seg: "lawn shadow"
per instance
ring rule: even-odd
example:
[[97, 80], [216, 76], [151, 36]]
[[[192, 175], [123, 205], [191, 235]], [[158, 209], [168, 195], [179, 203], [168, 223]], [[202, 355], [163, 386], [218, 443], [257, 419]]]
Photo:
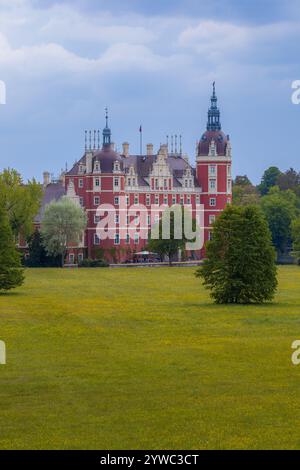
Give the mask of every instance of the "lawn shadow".
[[25, 293], [23, 292], [15, 291], [1, 292], [0, 290], [0, 297], [8, 297], [21, 296], [25, 296]]

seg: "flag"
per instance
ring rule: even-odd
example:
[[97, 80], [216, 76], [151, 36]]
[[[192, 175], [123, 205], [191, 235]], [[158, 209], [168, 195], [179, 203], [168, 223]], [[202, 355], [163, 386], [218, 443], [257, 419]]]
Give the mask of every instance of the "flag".
[[140, 125], [139, 132], [142, 133], [142, 125]]

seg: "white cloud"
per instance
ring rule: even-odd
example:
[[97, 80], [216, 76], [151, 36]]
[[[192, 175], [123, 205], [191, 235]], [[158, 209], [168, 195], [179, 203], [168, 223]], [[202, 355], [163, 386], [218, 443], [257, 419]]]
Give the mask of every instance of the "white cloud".
[[202, 21], [196, 26], [189, 27], [180, 33], [178, 41], [179, 46], [191, 48], [199, 54], [202, 54], [208, 56], [227, 54], [231, 51], [245, 46], [249, 40], [249, 30], [246, 28], [232, 24], [212, 21]]

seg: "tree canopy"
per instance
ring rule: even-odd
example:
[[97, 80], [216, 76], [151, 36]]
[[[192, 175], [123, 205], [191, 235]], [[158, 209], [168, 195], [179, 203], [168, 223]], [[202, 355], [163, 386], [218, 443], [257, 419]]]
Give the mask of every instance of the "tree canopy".
[[246, 175], [242, 176], [237, 176], [233, 183], [233, 204], [239, 206], [251, 205], [259, 203], [259, 193], [256, 187], [254, 186]]
[[2, 290], [6, 291], [21, 285], [24, 279], [24, 274], [21, 268], [20, 255], [17, 251], [12, 231], [7, 213], [4, 207], [0, 205], [0, 291]]
[[268, 223], [272, 236], [273, 243], [278, 253], [284, 252], [291, 238], [291, 224], [296, 215], [296, 195], [290, 190], [282, 191], [276, 186], [271, 189], [267, 195], [261, 198], [261, 206]]
[[293, 253], [298, 262], [299, 265], [300, 263], [300, 217], [296, 219], [295, 219], [292, 224], [292, 229], [293, 247]]
[[275, 293], [277, 284], [275, 260], [275, 252], [271, 242], [271, 235], [264, 217], [260, 209], [255, 206], [237, 207], [228, 205], [214, 224], [213, 236], [206, 246], [206, 257], [203, 264], [196, 272], [196, 276], [203, 279], [205, 287], [211, 291], [212, 298], [218, 303], [259, 303], [272, 300]]
[[0, 204], [6, 209], [14, 236], [17, 238], [20, 233], [26, 238], [33, 232], [33, 224], [34, 218], [38, 212], [40, 206], [42, 195], [42, 186], [33, 179], [24, 184], [21, 177], [17, 171], [12, 169], [5, 169], [0, 175]]
[[259, 192], [260, 191], [261, 195], [266, 195], [272, 187], [278, 185], [278, 180], [281, 174], [281, 172], [277, 167], [273, 166], [265, 170], [264, 174], [263, 174], [261, 182], [259, 186], [258, 187]]
[[46, 206], [41, 225], [41, 231], [44, 245], [48, 254], [55, 256], [61, 255], [63, 267], [65, 255], [67, 248], [70, 244], [76, 245], [80, 241], [86, 226], [87, 218], [83, 209], [71, 200], [66, 197], [64, 197], [59, 200], [52, 202]]
[[[168, 256], [169, 264], [171, 264], [174, 257], [180, 250], [185, 250], [186, 243], [194, 240], [188, 240], [185, 235], [185, 222], [189, 223], [194, 233], [196, 229], [196, 222], [192, 218], [192, 214], [182, 207], [176, 205], [170, 208], [169, 208], [164, 211], [160, 220], [155, 229], [158, 235], [157, 239], [149, 237], [148, 246], [149, 250], [159, 254], [160, 257]], [[169, 233], [167, 237], [164, 236], [164, 224], [169, 225]], [[177, 238], [178, 229], [181, 234], [181, 238]]]

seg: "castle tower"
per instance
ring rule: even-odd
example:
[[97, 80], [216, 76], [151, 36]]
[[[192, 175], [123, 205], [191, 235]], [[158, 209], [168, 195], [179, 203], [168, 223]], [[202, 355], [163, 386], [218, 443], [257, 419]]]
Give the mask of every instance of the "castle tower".
[[211, 237], [212, 233], [212, 225], [215, 219], [232, 199], [231, 156], [231, 146], [229, 136], [224, 134], [222, 130], [220, 118], [220, 111], [217, 104], [217, 99], [215, 87], [215, 81], [213, 84], [213, 92], [211, 98], [211, 105], [208, 111], [207, 129], [202, 136], [197, 147], [196, 163], [197, 165], [197, 178], [202, 190], [201, 201], [205, 209], [204, 224], [205, 222], [205, 241]]

